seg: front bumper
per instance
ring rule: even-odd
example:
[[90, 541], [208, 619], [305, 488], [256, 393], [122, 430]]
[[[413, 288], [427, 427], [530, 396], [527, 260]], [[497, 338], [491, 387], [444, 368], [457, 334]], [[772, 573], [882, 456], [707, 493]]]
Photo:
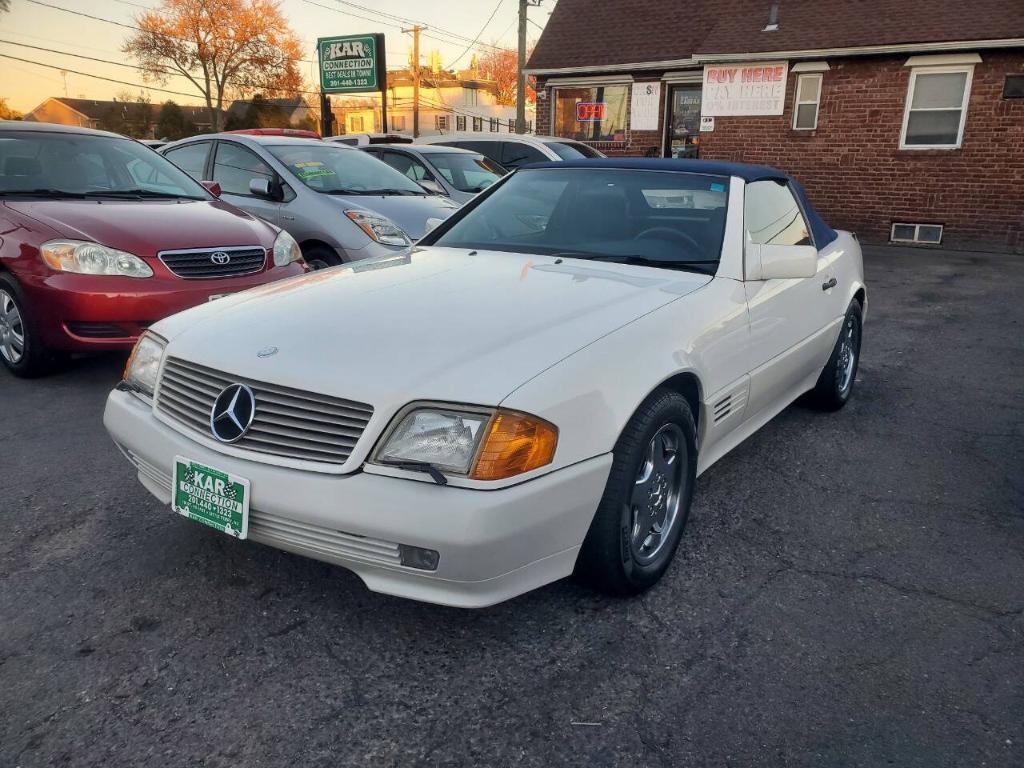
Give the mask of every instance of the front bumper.
[[[249, 539], [354, 570], [371, 590], [413, 599], [460, 607], [481, 607], [500, 602], [570, 574], [602, 494], [611, 465], [611, 454], [600, 456], [524, 483], [494, 491], [445, 487], [412, 480], [361, 473], [340, 476], [290, 469], [231, 457], [206, 448], [154, 419], [150, 406], [131, 393], [114, 390], [108, 399], [103, 422], [114, 440], [137, 469], [139, 480], [162, 502], [170, 504], [171, 468], [177, 454], [251, 480]], [[438, 569], [430, 572], [400, 565], [398, 544], [432, 549], [440, 553]]]
[[213, 297], [234, 293], [278, 280], [303, 274], [307, 269], [303, 263], [297, 262], [284, 267], [274, 267], [250, 275], [211, 279], [186, 279], [157, 275], [142, 279], [62, 273], [53, 273], [22, 278], [21, 283], [47, 346], [66, 351], [95, 351], [130, 348], [149, 325], [173, 314], [207, 302]]

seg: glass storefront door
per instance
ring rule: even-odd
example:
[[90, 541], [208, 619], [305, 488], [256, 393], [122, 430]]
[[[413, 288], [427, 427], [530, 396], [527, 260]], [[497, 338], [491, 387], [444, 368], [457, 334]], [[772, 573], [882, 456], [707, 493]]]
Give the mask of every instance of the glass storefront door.
[[699, 157], [701, 104], [701, 84], [671, 86], [669, 97], [669, 111], [666, 147], [666, 156], [674, 158], [695, 158]]

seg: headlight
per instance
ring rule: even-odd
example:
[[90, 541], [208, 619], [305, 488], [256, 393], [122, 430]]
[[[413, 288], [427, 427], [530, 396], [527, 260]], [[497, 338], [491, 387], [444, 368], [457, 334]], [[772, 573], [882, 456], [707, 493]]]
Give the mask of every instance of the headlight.
[[150, 397], [154, 394], [160, 365], [167, 342], [153, 334], [145, 333], [140, 338], [133, 350], [126, 365], [123, 382], [133, 389]]
[[496, 480], [511, 477], [549, 464], [553, 459], [557, 441], [557, 429], [550, 423], [527, 414], [502, 410], [480, 410], [423, 406], [407, 411], [389, 432], [374, 457], [378, 463], [420, 462], [477, 480]]
[[405, 246], [412, 243], [404, 232], [395, 224], [387, 218], [361, 210], [346, 210], [345, 215], [362, 229], [372, 239], [383, 244], [397, 246]]
[[151, 277], [153, 272], [149, 265], [133, 254], [113, 249], [97, 243], [69, 240], [54, 240], [43, 244], [40, 249], [43, 260], [54, 270], [73, 273], [141, 278]]
[[301, 250], [298, 244], [292, 236], [286, 231], [282, 230], [278, 235], [273, 246], [274, 265], [278, 267], [283, 267], [294, 262], [301, 260], [302, 256]]

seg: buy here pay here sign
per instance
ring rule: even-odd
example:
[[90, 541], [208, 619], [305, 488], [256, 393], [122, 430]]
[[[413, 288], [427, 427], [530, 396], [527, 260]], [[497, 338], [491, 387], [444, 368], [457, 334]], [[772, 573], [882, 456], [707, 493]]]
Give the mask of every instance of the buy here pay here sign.
[[703, 116], [782, 115], [784, 110], [788, 66], [787, 62], [764, 62], [747, 64], [709, 65], [704, 70], [701, 111]]

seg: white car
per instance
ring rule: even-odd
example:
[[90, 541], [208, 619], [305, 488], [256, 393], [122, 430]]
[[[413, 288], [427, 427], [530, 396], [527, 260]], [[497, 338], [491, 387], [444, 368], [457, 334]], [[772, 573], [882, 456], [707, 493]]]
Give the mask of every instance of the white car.
[[[105, 411], [105, 425], [151, 493], [183, 515], [228, 533], [350, 568], [374, 591], [467, 608], [496, 603], [574, 573], [610, 593], [631, 594], [650, 587], [664, 574], [682, 537], [696, 477], [805, 392], [821, 408], [838, 409], [854, 388], [866, 299], [860, 248], [853, 234], [833, 231], [819, 218], [796, 183], [771, 168], [680, 160], [600, 160], [561, 163], [517, 171], [497, 183], [403, 254], [366, 260], [227, 297], [160, 321], [141, 339]], [[343, 329], [336, 334], [308, 334], [310, 327]]]

